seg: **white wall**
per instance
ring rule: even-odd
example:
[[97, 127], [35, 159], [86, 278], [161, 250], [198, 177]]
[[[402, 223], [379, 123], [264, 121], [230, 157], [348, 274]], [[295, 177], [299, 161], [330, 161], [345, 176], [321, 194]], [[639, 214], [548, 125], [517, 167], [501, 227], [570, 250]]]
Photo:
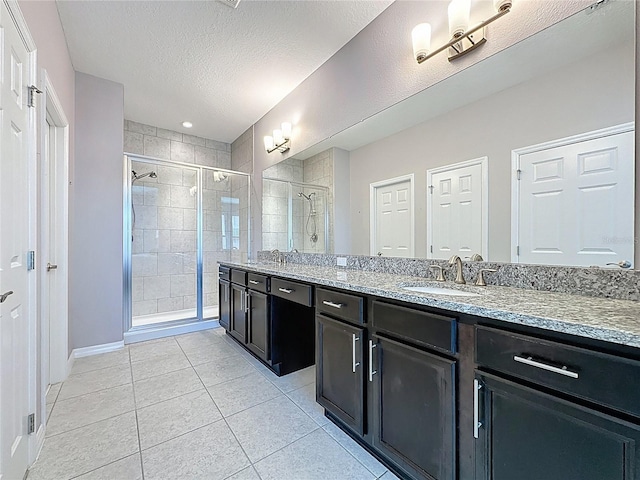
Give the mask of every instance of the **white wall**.
[[518, 148], [627, 122], [634, 121], [634, 87], [633, 42], [567, 66], [484, 99], [351, 152], [350, 157], [350, 172], [352, 244], [350, 253], [369, 255], [369, 183], [415, 172], [416, 257], [426, 257], [426, 173], [427, 169], [485, 156], [489, 157], [489, 260], [510, 262], [510, 214], [511, 150]]
[[[315, 144], [372, 115], [500, 51], [577, 12], [593, 2], [582, 0], [565, 0], [560, 2], [534, 1], [517, 1], [510, 15], [491, 25], [491, 41], [473, 55], [466, 56], [454, 63], [449, 63], [445, 54], [432, 58], [427, 69], [416, 63], [412, 53], [411, 30], [418, 22], [439, 18], [444, 24], [434, 23], [434, 45], [446, 42], [446, 2], [417, 2], [399, 1], [394, 3], [254, 125], [254, 179], [259, 180], [264, 169]], [[262, 144], [263, 137], [282, 122], [289, 120], [294, 123], [291, 150], [286, 154], [275, 153], [267, 154]], [[473, 18], [485, 18], [489, 16], [492, 2], [475, 2]], [[253, 231], [255, 245], [261, 245], [261, 218], [257, 216]], [[254, 184], [257, 198], [261, 198], [261, 185], [257, 180]]]
[[124, 92], [123, 85], [78, 72], [75, 81], [76, 94], [75, 99], [76, 136], [75, 143], [75, 168], [73, 174], [74, 189], [70, 201], [75, 211], [70, 236], [70, 296], [69, 309], [71, 340], [71, 348], [78, 348], [115, 342], [123, 339], [123, 270], [122, 266], [123, 250], [123, 148]]

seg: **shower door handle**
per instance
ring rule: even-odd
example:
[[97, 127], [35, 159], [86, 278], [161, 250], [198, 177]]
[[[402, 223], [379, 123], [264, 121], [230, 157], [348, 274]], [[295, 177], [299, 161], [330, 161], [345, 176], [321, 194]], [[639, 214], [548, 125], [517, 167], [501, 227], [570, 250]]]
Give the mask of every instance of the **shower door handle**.
[[55, 264], [47, 263], [47, 268], [46, 266], [47, 271], [55, 270], [59, 267]]

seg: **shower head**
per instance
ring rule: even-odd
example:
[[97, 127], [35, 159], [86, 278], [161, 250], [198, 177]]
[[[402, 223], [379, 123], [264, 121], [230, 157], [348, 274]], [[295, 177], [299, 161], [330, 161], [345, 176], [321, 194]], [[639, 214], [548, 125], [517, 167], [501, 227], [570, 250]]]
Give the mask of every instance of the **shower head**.
[[146, 173], [138, 175], [135, 171], [136, 170], [132, 170], [132, 183], [143, 178], [148, 177], [153, 178], [157, 178], [157, 175], [155, 171], [146, 172]]
[[310, 193], [312, 194], [306, 195], [302, 192], [299, 192], [298, 195], [299, 197], [303, 197], [307, 200], [309, 201], [313, 200], [311, 198], [314, 194], [315, 196], [315, 192]]

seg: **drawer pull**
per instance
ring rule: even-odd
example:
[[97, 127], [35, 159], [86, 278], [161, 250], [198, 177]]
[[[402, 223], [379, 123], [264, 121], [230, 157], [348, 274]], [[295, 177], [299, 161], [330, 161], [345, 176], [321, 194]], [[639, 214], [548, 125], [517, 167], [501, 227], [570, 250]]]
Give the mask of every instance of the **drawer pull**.
[[250, 284], [257, 285], [261, 283], [261, 282], [253, 280], [249, 280], [249, 282]]
[[292, 293], [293, 291], [293, 289], [279, 288], [278, 290], [281, 292], [288, 294]]
[[540, 362], [532, 359], [532, 357], [523, 357], [516, 355], [513, 358], [515, 362], [521, 363], [538, 368], [562, 375], [566, 376], [571, 378], [578, 379], [579, 377], [578, 373], [568, 370], [566, 366], [561, 367], [557, 367]]
[[357, 335], [353, 334], [352, 335], [352, 372], [355, 373], [356, 371], [356, 367], [360, 365], [360, 362], [356, 362], [356, 342], [361, 339], [355, 336]]
[[473, 435], [475, 439], [479, 439], [479, 430], [482, 424], [479, 420], [479, 392], [482, 386], [478, 380], [474, 378], [474, 385], [473, 408]]
[[344, 304], [339, 303], [335, 303], [330, 301], [323, 301], [322, 303], [327, 306], [333, 307], [339, 309], [341, 309], [343, 305]]
[[373, 344], [373, 343], [370, 339], [369, 342], [369, 382], [373, 382], [373, 375], [377, 373], [377, 370], [373, 371], [373, 350], [377, 345]]

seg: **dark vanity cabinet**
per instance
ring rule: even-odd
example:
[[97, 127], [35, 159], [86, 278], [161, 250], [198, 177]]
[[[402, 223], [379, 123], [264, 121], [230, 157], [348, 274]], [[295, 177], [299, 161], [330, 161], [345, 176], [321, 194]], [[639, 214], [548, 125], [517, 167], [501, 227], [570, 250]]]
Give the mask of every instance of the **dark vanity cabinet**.
[[243, 271], [235, 269], [231, 269], [231, 310], [229, 334], [243, 344], [246, 344], [247, 322], [248, 305], [246, 284], [247, 280], [247, 273]]
[[635, 480], [640, 479], [640, 425], [629, 414], [638, 417], [640, 413], [640, 389], [632, 387], [640, 376], [640, 362], [560, 343], [478, 325], [476, 332], [476, 356], [480, 369], [475, 374], [474, 433], [476, 440], [476, 479], [483, 480]]
[[219, 307], [219, 324], [229, 332], [230, 327], [231, 305], [230, 267], [219, 266], [219, 267], [218, 303]]
[[270, 278], [266, 276], [252, 273], [248, 273], [248, 290], [247, 295], [248, 307], [247, 330], [247, 348], [262, 360], [266, 362], [270, 361], [271, 347], [271, 296], [268, 295], [270, 287]]
[[364, 371], [366, 367], [364, 352], [365, 339], [364, 320], [364, 301], [362, 297], [329, 290], [317, 287], [316, 292], [317, 301], [316, 308], [316, 374], [317, 378], [316, 389], [316, 399], [319, 404], [359, 435], [364, 435], [365, 407], [364, 403], [365, 393]]
[[369, 356], [368, 380], [372, 385], [372, 434], [373, 446], [414, 478], [422, 478], [442, 480], [456, 479], [456, 403], [455, 386], [456, 374], [455, 345], [456, 319], [374, 300], [371, 312], [372, 334], [368, 344]]

